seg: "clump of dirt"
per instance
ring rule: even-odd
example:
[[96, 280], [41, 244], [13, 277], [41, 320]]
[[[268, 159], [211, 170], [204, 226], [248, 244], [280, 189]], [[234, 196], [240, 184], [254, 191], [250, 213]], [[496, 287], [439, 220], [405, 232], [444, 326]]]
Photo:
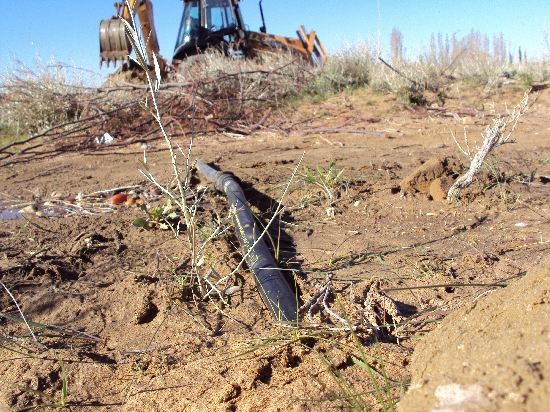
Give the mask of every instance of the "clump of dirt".
[[432, 158], [425, 162], [411, 173], [401, 180], [399, 185], [401, 192], [406, 194], [421, 193], [427, 194], [431, 199], [440, 201], [445, 199], [448, 190], [452, 184], [453, 178], [457, 177], [462, 165], [457, 158], [451, 156], [449, 157], [440, 157]]
[[411, 388], [399, 404], [399, 411], [435, 410], [440, 411], [493, 411], [508, 410], [541, 411], [547, 408], [550, 397], [550, 388], [544, 378], [550, 374], [550, 354], [548, 350], [550, 301], [550, 255], [546, 255], [540, 264], [530, 269], [524, 277], [503, 290], [499, 290], [477, 300], [447, 317], [436, 330], [431, 333], [417, 346], [411, 362], [412, 378]]

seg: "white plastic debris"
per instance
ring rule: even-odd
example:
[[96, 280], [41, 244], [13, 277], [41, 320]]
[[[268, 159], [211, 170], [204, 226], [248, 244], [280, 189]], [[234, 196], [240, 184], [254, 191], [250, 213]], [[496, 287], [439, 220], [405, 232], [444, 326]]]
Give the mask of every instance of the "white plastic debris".
[[227, 288], [224, 293], [228, 296], [231, 296], [236, 294], [239, 293], [242, 287], [239, 285], [235, 285], [237, 286], [232, 286]]
[[110, 144], [114, 141], [114, 137], [112, 136], [108, 133], [103, 133], [105, 134], [101, 136], [96, 138], [95, 140], [97, 144]]
[[523, 222], [519, 222], [513, 225], [516, 227], [521, 227], [519, 228], [527, 227], [528, 225], [527, 223]]

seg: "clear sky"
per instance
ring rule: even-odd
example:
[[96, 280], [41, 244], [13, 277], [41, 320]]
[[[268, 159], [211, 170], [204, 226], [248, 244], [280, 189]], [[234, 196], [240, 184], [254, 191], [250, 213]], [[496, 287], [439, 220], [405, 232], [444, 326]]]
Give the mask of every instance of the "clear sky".
[[[456, 34], [460, 38], [472, 29], [477, 30], [490, 36], [503, 32], [507, 44], [514, 52], [520, 45], [530, 58], [541, 57], [544, 49], [544, 35], [550, 33], [550, 0], [263, 0], [268, 31], [275, 34], [292, 35], [301, 23], [308, 28], [315, 28], [329, 52], [337, 50], [340, 45], [364, 40], [374, 42], [380, 35], [382, 48], [388, 51], [391, 31], [394, 26], [402, 32], [406, 51], [411, 56], [423, 50], [429, 43], [431, 33]], [[0, 73], [8, 69], [16, 58], [31, 66], [38, 55], [45, 62], [53, 58], [57, 61], [98, 71], [99, 48], [98, 33], [99, 20], [112, 16], [114, 11], [113, 0], [0, 0], [1, 7], [0, 34]], [[181, 0], [153, 0], [155, 8], [155, 18], [162, 54], [170, 60], [174, 45], [182, 9]], [[256, 31], [260, 25], [260, 19], [257, 0], [242, 0], [243, 17], [250, 28]]]

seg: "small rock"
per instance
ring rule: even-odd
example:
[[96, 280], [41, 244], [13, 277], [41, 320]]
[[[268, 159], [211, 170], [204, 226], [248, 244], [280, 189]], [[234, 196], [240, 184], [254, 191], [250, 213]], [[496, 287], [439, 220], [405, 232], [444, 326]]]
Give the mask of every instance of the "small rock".
[[490, 407], [490, 403], [484, 393], [483, 387], [476, 384], [463, 386], [455, 383], [438, 386], [435, 391], [435, 395], [438, 401], [438, 405], [432, 411], [472, 411], [486, 410]]
[[138, 197], [130, 197], [123, 203], [127, 206], [138, 206], [144, 204], [144, 200]]
[[162, 190], [157, 187], [153, 187], [149, 190], [149, 194], [153, 196], [158, 196], [162, 195]]

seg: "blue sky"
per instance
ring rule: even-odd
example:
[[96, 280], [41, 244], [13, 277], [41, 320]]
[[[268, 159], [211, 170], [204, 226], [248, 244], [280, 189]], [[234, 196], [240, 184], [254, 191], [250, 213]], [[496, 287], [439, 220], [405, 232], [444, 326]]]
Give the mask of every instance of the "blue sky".
[[[456, 34], [460, 37], [467, 34], [471, 29], [478, 30], [491, 36], [503, 32], [506, 40], [513, 51], [522, 46], [530, 58], [540, 57], [544, 49], [544, 34], [550, 32], [550, 0], [335, 0], [263, 0], [268, 31], [275, 34], [293, 35], [296, 28], [302, 23], [308, 28], [315, 28], [328, 51], [336, 51], [340, 45], [361, 41], [376, 41], [379, 31], [382, 46], [386, 51], [389, 47], [390, 33], [393, 27], [398, 27], [403, 34], [405, 48], [409, 57], [421, 51], [428, 45], [432, 33]], [[31, 67], [38, 55], [46, 62], [53, 58], [57, 61], [98, 71], [98, 22], [113, 15], [113, 0], [76, 1], [72, 0], [0, 0], [2, 15], [0, 25], [0, 72], [7, 70], [16, 58]], [[178, 29], [182, 6], [180, 0], [154, 0], [155, 17], [162, 54], [170, 59]], [[252, 30], [261, 26], [257, 0], [242, 0], [244, 19]], [[101, 73], [109, 73], [104, 68]]]

